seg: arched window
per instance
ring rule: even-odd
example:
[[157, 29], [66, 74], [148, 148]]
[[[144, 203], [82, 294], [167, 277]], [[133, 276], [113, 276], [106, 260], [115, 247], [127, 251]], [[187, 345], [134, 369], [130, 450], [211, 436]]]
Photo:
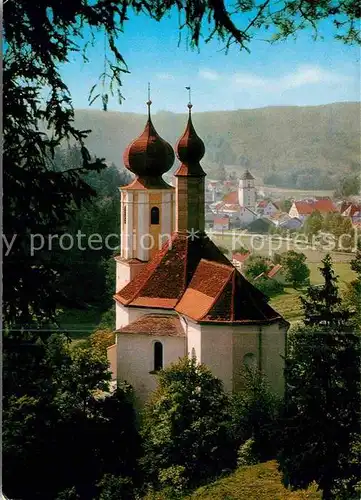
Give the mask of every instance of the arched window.
[[158, 225], [159, 223], [159, 208], [157, 207], [152, 207], [151, 210], [151, 224], [154, 225]]
[[192, 359], [196, 359], [196, 352], [194, 346], [191, 351], [191, 357]]
[[161, 342], [157, 341], [154, 344], [154, 371], [159, 371], [159, 370], [163, 369], [163, 346]]
[[255, 367], [256, 369], [256, 358], [254, 354], [252, 353], [248, 353], [244, 355], [243, 360], [244, 365], [248, 368], [254, 369]]

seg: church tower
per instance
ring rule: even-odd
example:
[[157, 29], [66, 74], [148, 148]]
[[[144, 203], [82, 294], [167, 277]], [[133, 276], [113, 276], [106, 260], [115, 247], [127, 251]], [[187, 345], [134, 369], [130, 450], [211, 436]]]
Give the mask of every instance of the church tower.
[[188, 122], [184, 133], [175, 146], [177, 156], [181, 163], [175, 174], [176, 182], [176, 231], [179, 233], [186, 233], [192, 235], [204, 233], [205, 227], [205, 173], [199, 163], [205, 153], [205, 147], [203, 142], [197, 134], [193, 126], [191, 114], [192, 105], [190, 101], [188, 104], [189, 113]]
[[242, 176], [239, 181], [238, 195], [239, 203], [240, 207], [251, 209], [249, 210], [255, 211], [256, 205], [256, 196], [255, 179], [247, 169]]
[[173, 149], [169, 143], [162, 139], [156, 131], [151, 119], [150, 108], [151, 104], [150, 97], [147, 102], [148, 110], [148, 119], [143, 133], [128, 146], [124, 153], [123, 158], [125, 167], [135, 175], [134, 181], [128, 185], [120, 188], [121, 198], [121, 245], [120, 254], [116, 259], [117, 266], [116, 277], [116, 293], [137, 275], [143, 267], [171, 236], [174, 229], [175, 220], [174, 213], [175, 203], [174, 188], [163, 180], [162, 175], [172, 167], [175, 157]]

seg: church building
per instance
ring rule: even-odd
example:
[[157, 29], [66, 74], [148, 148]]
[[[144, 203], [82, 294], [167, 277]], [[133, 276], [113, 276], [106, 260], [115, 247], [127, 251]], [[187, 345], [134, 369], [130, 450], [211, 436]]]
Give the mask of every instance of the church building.
[[[192, 103], [188, 103], [189, 115], [185, 130], [174, 148], [180, 163], [175, 175], [175, 187], [168, 185], [161, 176], [171, 169], [175, 159], [173, 147], [159, 136], [152, 123], [148, 101], [148, 119], [143, 133], [129, 145], [124, 154], [124, 165], [136, 176], [130, 185], [121, 188], [121, 253], [116, 258], [116, 343], [108, 348], [108, 355], [114, 379], [119, 382], [126, 381], [132, 385], [139, 404], [144, 404], [156, 387], [158, 371], [185, 356], [195, 357], [197, 361], [208, 366], [214, 375], [221, 379], [226, 391], [236, 391], [242, 385], [241, 370], [244, 365], [255, 366], [264, 372], [273, 391], [282, 394], [284, 386], [283, 371], [287, 332], [289, 325], [267, 302], [265, 296], [248, 282], [208, 237], [205, 231], [205, 173], [200, 163], [206, 148], [194, 129], [191, 113]], [[247, 197], [247, 178], [243, 196]], [[245, 198], [249, 205], [256, 200]]]

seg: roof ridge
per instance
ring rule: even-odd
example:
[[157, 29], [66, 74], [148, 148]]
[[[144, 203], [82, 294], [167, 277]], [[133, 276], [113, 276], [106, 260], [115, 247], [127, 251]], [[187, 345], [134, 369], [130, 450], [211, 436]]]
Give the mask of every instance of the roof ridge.
[[[233, 270], [235, 267], [230, 261], [229, 264], [227, 264], [211, 260], [205, 258], [201, 258], [199, 262], [199, 263], [202, 261], [209, 263], [213, 265], [216, 265], [220, 267], [229, 269], [230, 268], [231, 268], [233, 272]], [[217, 248], [218, 250], [218, 247]]]

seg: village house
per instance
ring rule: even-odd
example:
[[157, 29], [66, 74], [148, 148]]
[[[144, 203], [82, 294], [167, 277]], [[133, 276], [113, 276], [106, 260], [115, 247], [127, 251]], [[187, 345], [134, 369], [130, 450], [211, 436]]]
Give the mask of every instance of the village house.
[[237, 252], [232, 254], [232, 262], [235, 267], [241, 272], [244, 270], [245, 264], [250, 255], [250, 252], [244, 253], [245, 254]]
[[360, 222], [361, 222], [361, 205], [346, 201], [341, 204], [340, 208], [340, 212], [342, 216], [346, 217], [350, 217], [353, 224], [354, 225]]
[[226, 215], [222, 217], [215, 217], [214, 219], [213, 226], [213, 230], [216, 231], [220, 231], [229, 230], [230, 228], [230, 220], [229, 216]]
[[338, 212], [337, 208], [333, 201], [329, 198], [324, 198], [322, 199], [294, 201], [289, 211], [290, 218], [299, 218], [303, 223], [309, 215], [315, 211], [321, 212], [321, 215], [325, 215], [329, 213], [334, 213]]
[[198, 136], [192, 124], [190, 103], [188, 122], [184, 133], [175, 146], [180, 165], [175, 174], [175, 188], [166, 183], [162, 176], [171, 169], [175, 157], [173, 148], [157, 134], [152, 122], [148, 100], [148, 119], [143, 133], [129, 145], [124, 154], [124, 164], [136, 177], [129, 185], [121, 187], [121, 252], [116, 258], [116, 292], [114, 296], [116, 311], [115, 344], [108, 348], [108, 356], [114, 380], [120, 383], [125, 380], [134, 388], [137, 405], [143, 405], [156, 387], [158, 371], [184, 356], [189, 356], [206, 365], [223, 383], [226, 391], [236, 391], [242, 386], [241, 369], [246, 363], [262, 369], [272, 390], [281, 395], [284, 390], [284, 363], [288, 324], [268, 303], [265, 296], [246, 280], [208, 237], [205, 231], [204, 198], [205, 194], [205, 174], [200, 163], [205, 153], [204, 143]]
[[272, 217], [273, 216], [280, 212], [280, 211], [276, 204], [270, 200], [261, 200], [257, 203], [256, 207], [256, 211], [259, 215], [264, 216]]

